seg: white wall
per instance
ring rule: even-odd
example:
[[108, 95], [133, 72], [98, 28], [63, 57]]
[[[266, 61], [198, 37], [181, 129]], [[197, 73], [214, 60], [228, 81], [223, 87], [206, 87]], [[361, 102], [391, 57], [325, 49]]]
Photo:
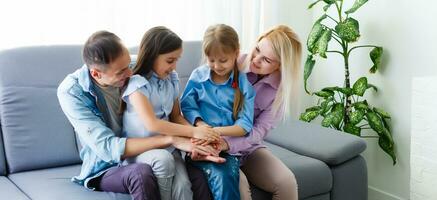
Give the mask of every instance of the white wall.
[[[379, 89], [378, 93], [369, 92], [366, 96], [372, 105], [383, 108], [392, 115], [392, 130], [396, 146], [396, 152], [398, 160], [397, 166], [392, 166], [391, 159], [379, 148], [375, 139], [366, 139], [369, 148], [363, 153], [367, 162], [369, 177], [369, 200], [410, 199], [410, 138], [411, 120], [411, 81], [414, 76], [431, 75], [437, 75], [436, 43], [434, 39], [437, 29], [432, 19], [437, 17], [435, 10], [437, 3], [433, 1], [418, 0], [420, 1], [398, 0], [400, 1], [370, 1], [354, 14], [352, 16], [360, 22], [361, 37], [357, 44], [376, 44], [384, 47], [383, 65], [381, 70], [373, 75], [367, 73], [372, 63], [368, 57], [369, 49], [358, 50], [350, 57], [352, 83], [359, 77], [364, 75], [369, 78], [369, 82], [375, 84]], [[319, 89], [330, 84], [342, 85], [344, 74], [343, 62], [339, 56], [334, 54], [328, 54], [329, 61], [318, 60], [311, 78], [311, 88]], [[321, 13], [314, 13], [314, 20], [318, 18]], [[347, 1], [344, 6], [351, 5], [354, 1]]]

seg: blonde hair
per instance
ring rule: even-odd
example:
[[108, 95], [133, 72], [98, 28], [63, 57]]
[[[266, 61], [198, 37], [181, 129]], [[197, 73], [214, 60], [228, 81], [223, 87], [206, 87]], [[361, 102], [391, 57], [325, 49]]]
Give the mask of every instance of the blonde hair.
[[[239, 52], [240, 46], [237, 32], [231, 27], [227, 25], [223, 24], [216, 24], [208, 27], [204, 34], [202, 46], [204, 57], [208, 57], [208, 56], [222, 53], [225, 54], [233, 54]], [[243, 106], [244, 98], [242, 93], [239, 87], [239, 72], [236, 59], [234, 62], [234, 68], [233, 81], [232, 85], [235, 91], [233, 107], [233, 117], [236, 121], [239, 112]]]
[[[299, 76], [301, 73], [302, 46], [298, 36], [292, 29], [285, 25], [281, 25], [274, 27], [259, 37], [257, 41], [258, 42], [265, 38], [271, 43], [274, 52], [280, 60], [280, 65], [281, 79], [278, 90], [273, 105], [273, 112], [283, 111], [283, 119], [295, 115], [298, 111], [297, 105], [298, 107], [299, 81], [300, 83]], [[249, 62], [252, 58], [248, 58]]]

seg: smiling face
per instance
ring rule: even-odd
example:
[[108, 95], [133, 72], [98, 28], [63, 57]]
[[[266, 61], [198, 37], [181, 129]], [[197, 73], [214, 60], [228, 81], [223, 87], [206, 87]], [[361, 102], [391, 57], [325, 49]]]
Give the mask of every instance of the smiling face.
[[226, 79], [230, 76], [229, 75], [234, 68], [235, 66], [235, 62], [237, 58], [238, 54], [238, 50], [236, 53], [210, 53], [212, 54], [207, 56], [207, 63], [208, 65], [214, 73], [213, 75], [221, 80]]
[[270, 74], [274, 72], [280, 68], [280, 60], [276, 55], [274, 52], [273, 47], [270, 41], [264, 38], [263, 37], [258, 43], [252, 52], [252, 55], [250, 63], [250, 71], [256, 74], [262, 75], [266, 75]]
[[99, 84], [103, 86], [123, 87], [127, 82], [130, 76], [132, 76], [132, 72], [129, 66], [131, 61], [129, 53], [127, 49], [123, 49], [123, 53], [121, 55], [105, 66], [101, 66], [97, 65], [90, 69], [90, 73], [93, 79]]
[[155, 73], [157, 74], [160, 79], [163, 79], [167, 77], [170, 73], [176, 69], [176, 63], [181, 56], [182, 52], [182, 48], [180, 48], [176, 50], [168, 53], [162, 54], [159, 55], [155, 60], [152, 68]]

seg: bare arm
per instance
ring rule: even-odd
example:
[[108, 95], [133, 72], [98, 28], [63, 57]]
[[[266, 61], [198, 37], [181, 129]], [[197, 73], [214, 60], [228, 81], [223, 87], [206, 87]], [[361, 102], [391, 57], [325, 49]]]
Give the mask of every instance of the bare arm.
[[123, 160], [125, 158], [136, 156], [146, 151], [153, 149], [161, 148], [165, 148], [171, 145], [172, 141], [170, 136], [166, 136], [159, 135], [155, 136], [142, 138], [127, 138], [125, 148], [124, 154], [122, 156]]
[[232, 125], [232, 126], [214, 127], [213, 129], [220, 133], [223, 136], [231, 136], [240, 137], [245, 135], [246, 133], [246, 131], [244, 129], [237, 125]]
[[147, 97], [137, 91], [129, 95], [129, 100], [132, 105], [147, 129], [152, 132], [155, 132], [167, 135], [175, 136], [192, 137], [213, 141], [219, 140], [219, 134], [210, 128], [204, 127], [195, 127], [182, 125], [173, 123], [163, 120], [156, 118], [153, 108]]
[[191, 124], [182, 116], [179, 101], [179, 99], [176, 99], [173, 106], [172, 111], [169, 117], [170, 117], [170, 121], [176, 123], [184, 125], [190, 125], [191, 127]]

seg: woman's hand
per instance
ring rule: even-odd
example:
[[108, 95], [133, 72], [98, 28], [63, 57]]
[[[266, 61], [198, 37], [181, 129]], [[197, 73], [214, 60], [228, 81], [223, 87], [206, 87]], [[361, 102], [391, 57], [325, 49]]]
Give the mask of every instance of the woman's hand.
[[201, 139], [207, 141], [208, 143], [217, 142], [220, 140], [220, 134], [211, 127], [207, 126], [199, 126], [197, 127], [193, 127], [193, 138]]

